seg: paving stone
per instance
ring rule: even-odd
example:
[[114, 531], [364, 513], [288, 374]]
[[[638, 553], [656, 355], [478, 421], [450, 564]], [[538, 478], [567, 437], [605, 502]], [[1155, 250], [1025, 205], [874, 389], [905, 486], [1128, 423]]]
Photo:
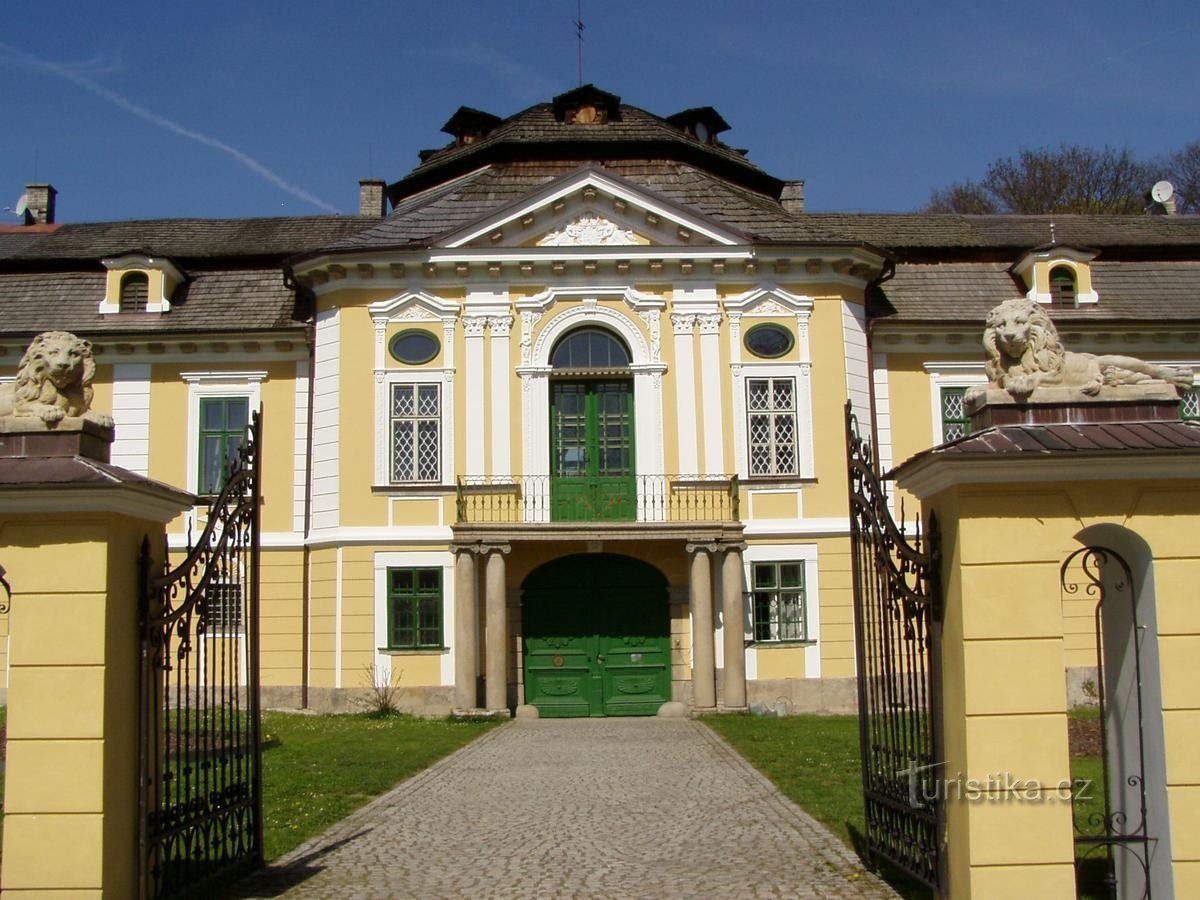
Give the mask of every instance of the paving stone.
[[521, 719], [502, 726], [390, 791], [240, 885], [231, 898], [528, 898], [695, 897], [718, 898], [892, 898], [898, 895], [872, 874], [835, 836], [781, 794], [706, 727], [692, 720], [664, 718], [610, 719]]

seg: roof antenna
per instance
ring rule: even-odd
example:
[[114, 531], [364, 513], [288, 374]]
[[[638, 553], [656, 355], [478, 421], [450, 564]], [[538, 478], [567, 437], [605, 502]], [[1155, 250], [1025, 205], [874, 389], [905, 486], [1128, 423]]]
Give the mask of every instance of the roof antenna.
[[585, 27], [582, 18], [582, 0], [577, 0], [577, 17], [575, 24], [577, 32], [578, 50], [578, 86], [583, 86], [583, 43], [584, 39], [583, 34]]
[[1049, 226], [1050, 230], [1050, 241], [1051, 245], [1056, 244], [1055, 227], [1055, 223], [1051, 222]]

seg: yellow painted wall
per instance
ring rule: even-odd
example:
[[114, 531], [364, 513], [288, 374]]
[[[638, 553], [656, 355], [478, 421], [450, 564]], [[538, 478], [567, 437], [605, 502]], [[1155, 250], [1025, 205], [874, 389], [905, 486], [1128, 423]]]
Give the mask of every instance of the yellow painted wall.
[[814, 296], [814, 307], [810, 322], [810, 342], [813, 361], [812, 382], [814, 462], [818, 482], [806, 491], [804, 497], [804, 515], [812, 517], [847, 517], [847, 490], [845, 476], [845, 442], [843, 421], [847, 387], [841, 293]]
[[260, 585], [260, 665], [261, 683], [265, 686], [294, 686], [302, 683], [303, 599], [303, 552], [298, 550], [267, 550], [261, 552]]

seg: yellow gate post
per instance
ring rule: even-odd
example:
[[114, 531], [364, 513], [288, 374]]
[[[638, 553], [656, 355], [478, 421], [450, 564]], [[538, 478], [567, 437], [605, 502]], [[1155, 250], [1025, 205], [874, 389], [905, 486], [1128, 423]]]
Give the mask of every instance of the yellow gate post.
[[5, 897], [30, 895], [131, 897], [137, 894], [138, 794], [138, 552], [145, 536], [160, 558], [165, 524], [192, 505], [192, 495], [107, 464], [112, 429], [82, 418], [64, 419], [51, 428], [35, 418], [0, 418], [0, 560], [10, 587], [10, 647], [2, 882]]

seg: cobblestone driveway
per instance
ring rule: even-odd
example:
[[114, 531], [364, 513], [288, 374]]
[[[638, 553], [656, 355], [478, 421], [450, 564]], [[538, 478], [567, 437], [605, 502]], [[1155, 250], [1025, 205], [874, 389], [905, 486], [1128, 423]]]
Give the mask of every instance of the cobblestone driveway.
[[383, 796], [238, 887], [235, 897], [340, 898], [749, 898], [786, 897], [879, 898], [896, 896], [829, 832], [784, 797], [703, 725], [688, 719], [624, 719], [518, 720], [495, 730]]

